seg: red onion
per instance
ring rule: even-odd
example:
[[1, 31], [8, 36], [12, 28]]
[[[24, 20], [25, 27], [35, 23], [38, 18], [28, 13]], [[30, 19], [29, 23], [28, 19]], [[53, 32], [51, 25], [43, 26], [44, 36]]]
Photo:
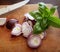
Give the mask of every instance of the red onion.
[[15, 27], [15, 23], [18, 23], [18, 20], [14, 19], [11, 19], [7, 21], [6, 25], [7, 29], [13, 29], [11, 28]]
[[31, 33], [33, 29], [28, 23], [29, 22], [24, 22], [22, 25], [22, 30], [23, 36], [27, 38]]
[[41, 40], [39, 36], [35, 35], [36, 36], [30, 36], [30, 38], [28, 38], [28, 46], [32, 48], [38, 48], [41, 44]]
[[18, 36], [22, 33], [21, 26], [20, 24], [15, 24], [15, 26], [12, 30], [11, 34], [15, 36]]
[[40, 38], [43, 39], [45, 38], [46, 34], [46, 32], [41, 32], [43, 33], [39, 34]]
[[0, 26], [2, 26], [6, 23], [7, 19], [8, 18], [0, 18]]
[[28, 21], [29, 24], [33, 24], [31, 25], [34, 26], [36, 22], [34, 18], [28, 13], [27, 13], [23, 16], [25, 16], [25, 20], [23, 21]]
[[28, 13], [27, 12], [24, 16], [27, 18], [31, 19], [29, 20], [34, 20], [34, 18]]

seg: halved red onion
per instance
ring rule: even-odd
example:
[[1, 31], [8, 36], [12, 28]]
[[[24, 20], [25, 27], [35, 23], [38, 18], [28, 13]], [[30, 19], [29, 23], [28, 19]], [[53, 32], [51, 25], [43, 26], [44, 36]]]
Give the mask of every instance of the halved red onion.
[[28, 22], [24, 22], [22, 25], [22, 30], [23, 36], [27, 38], [31, 33], [33, 30], [32, 26], [29, 25]]
[[19, 24], [15, 24], [15, 26], [12, 30], [11, 35], [18, 36], [22, 33], [21, 25]]
[[14, 19], [11, 19], [7, 21], [6, 25], [7, 29], [11, 29], [16, 26], [14, 25], [19, 22], [17, 21], [19, 20]]
[[28, 46], [32, 48], [38, 48], [41, 44], [41, 38], [39, 36], [35, 35], [36, 36], [30, 36], [30, 38], [28, 38]]
[[7, 19], [8, 18], [0, 18], [0, 26], [2, 26], [6, 23]]

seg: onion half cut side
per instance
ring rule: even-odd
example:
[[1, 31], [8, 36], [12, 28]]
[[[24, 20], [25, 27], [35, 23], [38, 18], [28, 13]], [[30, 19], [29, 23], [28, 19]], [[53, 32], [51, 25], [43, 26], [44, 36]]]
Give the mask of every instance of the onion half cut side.
[[39, 36], [35, 35], [36, 36], [30, 36], [32, 37], [28, 38], [28, 42], [27, 40], [28, 43], [28, 46], [31, 48], [38, 48], [41, 44], [41, 38]]
[[16, 25], [12, 30], [11, 35], [17, 36], [21, 35], [22, 31], [21, 26], [20, 24], [14, 24]]
[[28, 22], [24, 22], [22, 25], [22, 30], [23, 36], [27, 38], [32, 32], [33, 30], [32, 26], [29, 25]]

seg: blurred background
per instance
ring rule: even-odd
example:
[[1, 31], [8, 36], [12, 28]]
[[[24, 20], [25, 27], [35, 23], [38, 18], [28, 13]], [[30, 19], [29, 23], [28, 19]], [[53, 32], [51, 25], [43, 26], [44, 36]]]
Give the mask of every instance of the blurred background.
[[[27, 4], [35, 4], [39, 2], [51, 3], [51, 4], [59, 6], [58, 7], [59, 17], [60, 15], [60, 0], [29, 0], [31, 1]], [[0, 5], [8, 5], [16, 3], [21, 1], [23, 0], [0, 0]]]

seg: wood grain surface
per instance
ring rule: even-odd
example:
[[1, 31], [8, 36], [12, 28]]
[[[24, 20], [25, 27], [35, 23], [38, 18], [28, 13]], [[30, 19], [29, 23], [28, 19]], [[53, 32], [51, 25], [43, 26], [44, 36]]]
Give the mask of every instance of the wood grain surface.
[[[8, 30], [5, 25], [4, 27], [0, 27], [0, 52], [60, 52], [60, 29], [59, 28], [49, 27], [50, 28], [46, 30], [47, 34], [46, 32], [46, 37], [42, 42], [41, 46], [37, 49], [32, 49], [27, 46], [27, 39], [25, 39], [22, 35], [18, 37], [11, 37], [11, 33], [10, 35], [11, 30]], [[23, 23], [24, 15], [24, 14], [33, 10], [37, 10], [38, 6], [35, 4], [29, 4], [31, 5], [26, 5], [13, 11], [1, 16], [0, 17], [5, 17], [9, 19], [14, 18], [20, 21], [19, 22], [21, 25]], [[54, 15], [58, 16], [58, 14], [57, 9]], [[0, 8], [5, 7], [7, 6], [5, 5], [1, 5]], [[51, 6], [51, 4], [46, 5], [50, 8]]]

